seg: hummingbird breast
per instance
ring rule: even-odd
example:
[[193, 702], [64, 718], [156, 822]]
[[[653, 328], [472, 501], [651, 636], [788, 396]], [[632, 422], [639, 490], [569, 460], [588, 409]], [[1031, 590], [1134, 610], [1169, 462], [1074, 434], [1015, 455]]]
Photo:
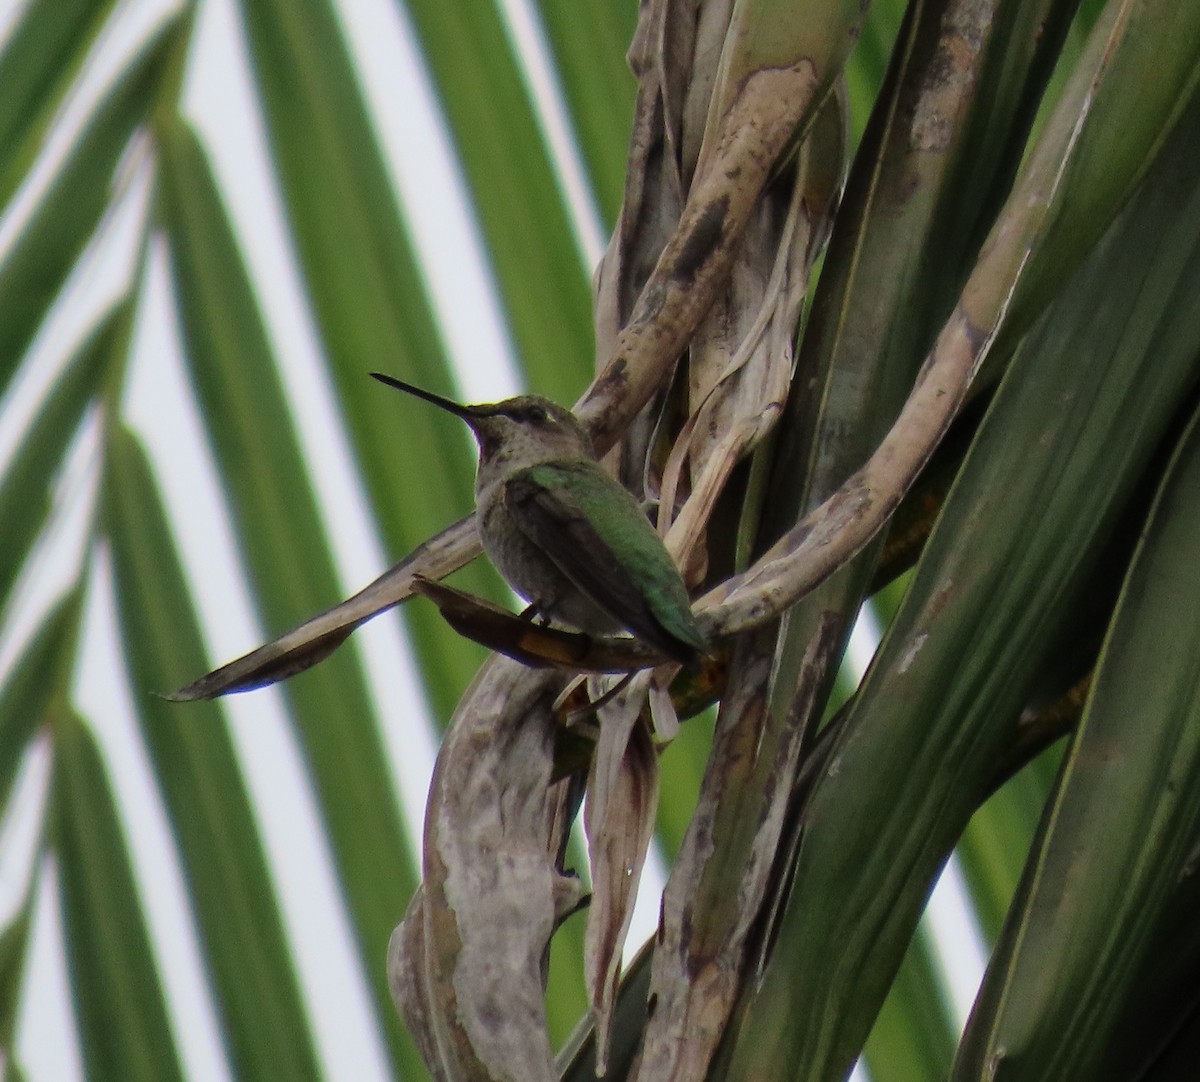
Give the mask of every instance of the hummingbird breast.
[[477, 492], [477, 505], [481, 539], [488, 558], [513, 589], [533, 605], [541, 616], [595, 635], [613, 634], [621, 625], [578, 588], [518, 525], [505, 505], [502, 495], [502, 485], [490, 485]]

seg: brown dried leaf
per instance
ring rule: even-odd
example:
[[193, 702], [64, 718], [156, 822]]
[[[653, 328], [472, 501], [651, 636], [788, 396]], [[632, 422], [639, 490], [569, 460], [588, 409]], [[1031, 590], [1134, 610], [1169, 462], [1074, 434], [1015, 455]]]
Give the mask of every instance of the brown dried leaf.
[[[733, 269], [730, 282], [698, 332], [691, 349], [689, 370], [694, 412], [672, 452], [664, 472], [659, 528], [665, 530], [668, 547], [682, 567], [690, 565], [717, 499], [735, 465], [772, 427], [786, 399], [794, 364], [792, 340], [808, 281], [809, 232], [800, 221], [802, 188], [795, 186], [783, 225], [765, 225], [766, 212], [761, 213]], [[670, 515], [685, 468], [692, 478], [691, 491], [672, 523]]]
[[593, 892], [585, 939], [585, 976], [596, 1022], [598, 1071], [603, 1072], [607, 1063], [610, 1022], [620, 975], [622, 952], [657, 812], [658, 788], [658, 758], [647, 726], [641, 721], [650, 674], [635, 676], [626, 688], [601, 708], [600, 738], [591, 766], [584, 822], [590, 850]]
[[419, 886], [411, 901], [404, 919], [395, 929], [389, 941], [387, 959], [387, 977], [393, 1000], [417, 1046], [434, 1082], [449, 1082], [437, 1046], [432, 1017], [433, 1008], [426, 967], [424, 916], [424, 892]]
[[819, 86], [812, 65], [803, 58], [790, 67], [762, 70], [748, 77], [724, 119], [710, 160], [713, 164], [696, 175], [677, 228], [667, 242], [626, 323], [616, 337], [611, 358], [576, 408], [601, 451], [607, 450], [667, 376], [726, 279], [746, 227], [773, 168], [813, 103]]
[[[767, 192], [750, 225], [728, 282], [697, 332], [689, 352], [689, 392], [693, 410], [669, 457], [662, 480], [659, 526], [673, 555], [682, 567], [702, 567], [708, 521], [733, 468], [767, 435], [780, 415], [788, 395], [795, 364], [794, 341], [812, 264], [823, 246], [831, 216], [841, 191], [846, 138], [845, 104], [840, 93], [830, 98], [800, 150], [797, 161]], [[690, 477], [690, 491], [680, 507], [677, 498], [685, 477]], [[679, 506], [673, 522], [669, 514]]]
[[[760, 919], [797, 774], [804, 732], [803, 704], [817, 692], [825, 653], [836, 636], [836, 621], [827, 621], [810, 643], [797, 708], [777, 733], [767, 729], [777, 724], [758, 690], [722, 700], [711, 754], [698, 803], [665, 891], [651, 982], [657, 1006], [647, 1025], [637, 1079], [653, 1082], [704, 1079], [742, 983], [750, 938]], [[743, 649], [738, 657], [739, 689], [764, 689], [772, 656]]]
[[167, 698], [175, 702], [206, 699], [262, 687], [296, 674], [323, 660], [361, 624], [412, 597], [417, 575], [438, 579], [462, 567], [482, 551], [472, 516], [459, 521], [422, 545], [354, 596], [309, 619], [278, 638], [209, 673]]
[[577, 896], [578, 885], [562, 873], [559, 862], [571, 813], [572, 790], [567, 782], [552, 784], [554, 724], [550, 708], [562, 678], [529, 670], [498, 657], [486, 664], [457, 710], [438, 757], [427, 813], [424, 843], [424, 939], [434, 1041], [447, 1074], [456, 1079], [553, 1080], [555, 1074], [544, 1009], [544, 963], [549, 938], [570, 895]]
[[573, 672], [630, 672], [661, 664], [664, 658], [648, 644], [631, 637], [603, 638], [547, 626], [518, 616], [490, 602], [441, 583], [415, 576], [413, 591], [434, 601], [443, 617], [459, 634], [530, 667], [563, 669]]
[[692, 13], [696, 22], [691, 77], [687, 92], [682, 122], [681, 157], [682, 173], [689, 186], [696, 171], [706, 133], [714, 89], [718, 82], [721, 57], [734, 11], [734, 0], [708, 0]]
[[685, 189], [679, 169], [678, 146], [680, 135], [678, 126], [690, 73], [690, 38], [694, 21], [694, 6], [681, 0], [653, 0], [643, 5], [628, 59], [639, 84], [631, 137], [622, 210], [608, 248], [596, 272], [594, 318], [598, 360], [609, 357], [641, 291], [676, 225], [684, 204]]

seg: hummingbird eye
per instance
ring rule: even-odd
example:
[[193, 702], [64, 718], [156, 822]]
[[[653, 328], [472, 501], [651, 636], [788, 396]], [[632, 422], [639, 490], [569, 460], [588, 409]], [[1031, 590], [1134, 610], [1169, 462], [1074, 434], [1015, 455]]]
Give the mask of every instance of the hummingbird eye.
[[527, 415], [531, 421], [542, 423], [550, 420], [550, 415], [543, 406], [536, 405], [529, 407]]

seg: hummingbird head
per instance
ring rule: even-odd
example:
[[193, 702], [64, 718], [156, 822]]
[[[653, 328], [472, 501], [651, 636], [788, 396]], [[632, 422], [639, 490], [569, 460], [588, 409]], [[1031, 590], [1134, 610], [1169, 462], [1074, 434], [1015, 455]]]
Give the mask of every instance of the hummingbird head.
[[522, 466], [580, 456], [595, 457], [591, 441], [585, 429], [569, 410], [543, 397], [524, 395], [491, 404], [463, 405], [381, 373], [370, 373], [373, 377], [392, 387], [429, 402], [463, 419], [471, 428], [480, 447], [480, 466], [497, 466], [507, 463]]

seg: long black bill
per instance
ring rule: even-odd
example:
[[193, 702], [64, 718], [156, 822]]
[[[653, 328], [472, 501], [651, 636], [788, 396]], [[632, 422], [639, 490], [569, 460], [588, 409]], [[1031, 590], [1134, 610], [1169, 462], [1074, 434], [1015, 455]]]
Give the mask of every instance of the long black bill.
[[429, 402], [470, 422], [477, 416], [477, 411], [472, 407], [466, 406], [395, 378], [384, 373], [372, 372], [371, 376], [386, 385]]

